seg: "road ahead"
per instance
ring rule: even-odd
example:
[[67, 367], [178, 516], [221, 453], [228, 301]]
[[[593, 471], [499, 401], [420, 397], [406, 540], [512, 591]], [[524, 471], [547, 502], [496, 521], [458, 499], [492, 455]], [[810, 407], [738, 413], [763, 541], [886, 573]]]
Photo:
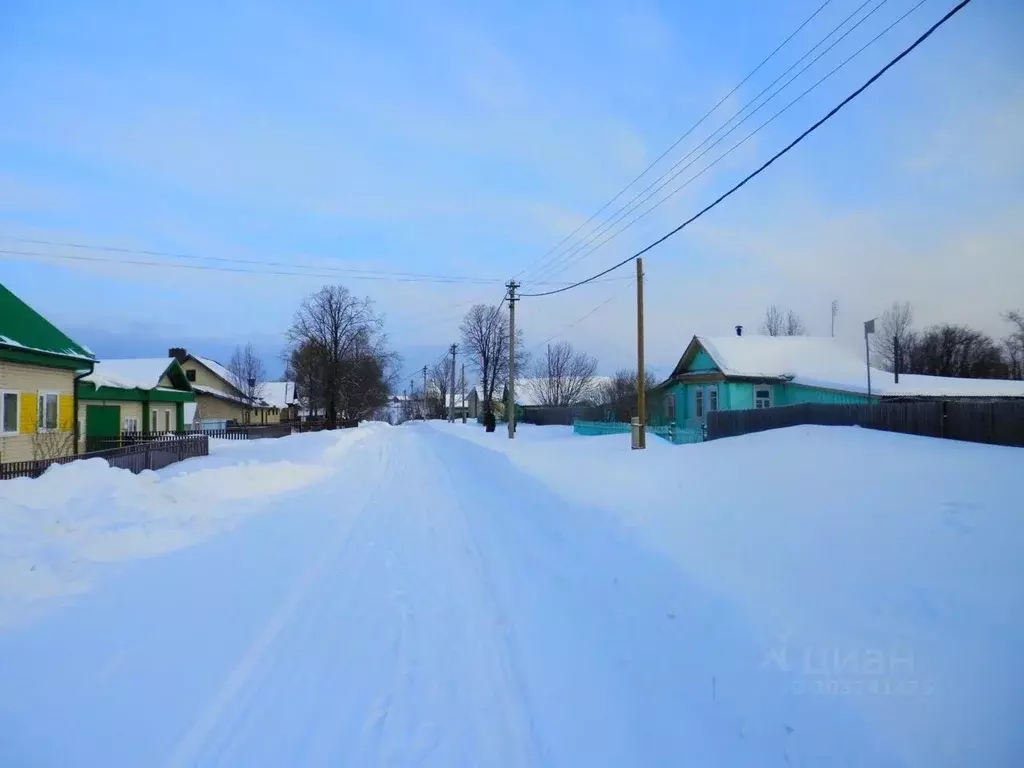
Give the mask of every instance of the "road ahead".
[[696, 696], [678, 677], [686, 640], [676, 616], [678, 580], [596, 513], [573, 506], [512, 466], [505, 456], [422, 425], [371, 429], [363, 439], [332, 455], [333, 471], [325, 480], [277, 498], [271, 508], [232, 531], [191, 549], [137, 563], [110, 577], [101, 589], [0, 645], [8, 665], [0, 680], [26, 693], [4, 704], [0, 763], [5, 765], [204, 766], [434, 765], [438, 766], [653, 765], [684, 754], [686, 728], [701, 728], [700, 718], [678, 716]]

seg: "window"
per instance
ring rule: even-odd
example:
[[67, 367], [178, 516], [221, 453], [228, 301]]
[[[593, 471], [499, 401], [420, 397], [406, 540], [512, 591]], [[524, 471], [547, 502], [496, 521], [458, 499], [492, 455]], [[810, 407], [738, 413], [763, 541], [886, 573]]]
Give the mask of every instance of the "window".
[[129, 433], [133, 433], [138, 431], [138, 420], [135, 418], [125, 418], [123, 421], [123, 431]]
[[18, 394], [15, 392], [4, 392], [0, 394], [0, 433], [4, 434], [17, 433], [18, 429], [19, 416], [18, 405]]
[[155, 408], [151, 410], [150, 427], [150, 431], [155, 432], [159, 430], [158, 412]]
[[717, 388], [709, 389], [709, 396], [708, 411], [716, 411], [719, 409], [718, 398], [718, 393]]
[[700, 419], [704, 417], [704, 398], [702, 389], [695, 392], [695, 414], [696, 418]]
[[676, 419], [676, 410], [675, 395], [671, 393], [665, 398], [665, 417], [667, 422], [674, 423]]
[[171, 432], [171, 415], [170, 410], [164, 410], [164, 432]]
[[193, 369], [189, 369], [185, 371], [187, 380], [194, 383], [196, 380], [196, 371]]
[[767, 388], [760, 388], [755, 390], [755, 409], [771, 408], [771, 390]]
[[58, 429], [58, 393], [52, 392], [40, 392], [38, 396], [38, 431], [49, 431]]

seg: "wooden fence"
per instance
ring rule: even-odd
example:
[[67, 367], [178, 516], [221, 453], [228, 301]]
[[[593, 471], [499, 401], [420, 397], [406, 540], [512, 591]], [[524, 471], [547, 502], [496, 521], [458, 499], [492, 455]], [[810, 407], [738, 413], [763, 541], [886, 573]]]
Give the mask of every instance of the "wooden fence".
[[773, 429], [804, 424], [853, 426], [933, 437], [1011, 446], [1024, 446], [1024, 403], [1011, 401], [988, 401], [951, 400], [947, 401], [905, 401], [855, 405], [804, 404], [755, 410], [709, 412], [707, 420], [707, 440]]
[[145, 470], [157, 470], [186, 459], [209, 455], [209, 438], [205, 435], [193, 434], [182, 436], [170, 436], [162, 439], [57, 458], [4, 463], [0, 464], [0, 480], [22, 477], [37, 478], [52, 464], [65, 464], [82, 459], [101, 458], [108, 462], [110, 466], [125, 469], [137, 474]]

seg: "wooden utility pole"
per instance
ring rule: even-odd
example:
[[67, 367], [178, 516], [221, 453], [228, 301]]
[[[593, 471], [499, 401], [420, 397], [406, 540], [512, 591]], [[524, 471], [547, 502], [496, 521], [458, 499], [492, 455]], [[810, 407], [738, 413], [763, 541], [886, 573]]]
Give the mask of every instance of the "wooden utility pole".
[[646, 401], [645, 378], [644, 343], [643, 266], [642, 258], [636, 258], [637, 311], [637, 401], [639, 425], [639, 433], [637, 449], [646, 449]]
[[422, 369], [423, 381], [423, 395], [421, 411], [421, 419], [427, 419], [427, 367], [425, 364]]
[[465, 424], [467, 419], [467, 408], [465, 392], [465, 364], [463, 363], [461, 368], [460, 389], [460, 393], [462, 412], [462, 423]]
[[454, 424], [455, 390], [455, 374], [456, 362], [457, 344], [453, 344], [449, 347], [452, 357], [450, 373], [450, 393], [449, 414], [448, 421]]
[[514, 439], [516, 426], [515, 421], [516, 417], [515, 410], [515, 341], [516, 337], [515, 322], [515, 303], [517, 299], [514, 293], [520, 284], [511, 279], [506, 285], [509, 291], [508, 298], [510, 315], [509, 334], [510, 332], [509, 346], [508, 384], [507, 391], [506, 416], [509, 439]]

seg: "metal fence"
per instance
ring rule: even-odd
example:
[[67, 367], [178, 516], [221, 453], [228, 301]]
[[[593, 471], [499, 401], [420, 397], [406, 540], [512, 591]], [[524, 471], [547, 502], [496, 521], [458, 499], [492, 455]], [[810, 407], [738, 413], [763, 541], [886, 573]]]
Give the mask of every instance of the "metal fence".
[[[647, 425], [647, 433], [655, 435], [674, 444], [689, 444], [703, 442], [704, 438], [703, 430], [698, 428], [688, 428], [676, 425]], [[629, 434], [632, 428], [630, 423], [620, 422], [590, 421], [578, 420], [573, 422], [573, 433], [583, 436], [594, 436], [614, 434]]]
[[22, 477], [37, 478], [52, 464], [66, 464], [82, 459], [101, 458], [108, 462], [110, 466], [125, 469], [137, 474], [145, 470], [157, 470], [186, 459], [209, 455], [209, 439], [206, 435], [194, 434], [182, 436], [170, 436], [162, 439], [57, 458], [4, 463], [0, 463], [0, 480]]
[[946, 401], [908, 401], [853, 405], [804, 404], [755, 410], [713, 411], [708, 414], [707, 438], [714, 439], [791, 426], [809, 424], [822, 425], [853, 426], [933, 437], [1011, 446], [1024, 446], [1024, 403], [1011, 401], [988, 401], [950, 400]]

